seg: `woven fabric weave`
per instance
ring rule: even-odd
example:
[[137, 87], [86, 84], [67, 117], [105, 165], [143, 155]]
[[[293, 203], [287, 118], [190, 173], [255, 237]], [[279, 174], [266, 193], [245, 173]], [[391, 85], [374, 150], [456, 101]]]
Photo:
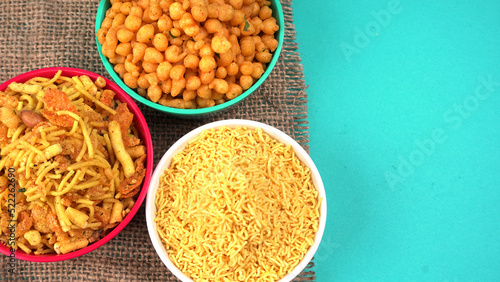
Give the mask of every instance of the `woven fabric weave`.
[[[99, 0], [0, 0], [0, 65], [2, 69], [0, 76], [2, 82], [22, 73], [39, 68], [59, 66], [85, 69], [102, 75], [110, 79], [99, 58], [96, 46], [94, 30], [96, 12], [99, 4]], [[148, 123], [152, 135], [156, 164], [164, 153], [174, 142], [193, 129], [204, 124], [217, 120], [236, 118], [255, 120], [274, 126], [287, 133], [308, 150], [307, 96], [305, 89], [303, 70], [295, 41], [295, 29], [293, 23], [292, 0], [281, 0], [285, 16], [285, 40], [282, 53], [279, 60], [270, 76], [260, 88], [241, 103], [218, 115], [209, 118], [194, 120], [185, 120], [171, 117], [142, 105], [138, 104]], [[98, 249], [82, 257], [67, 261], [51, 263], [39, 263], [16, 261], [15, 274], [10, 274], [7, 255], [0, 255], [0, 281], [6, 280], [13, 281], [26, 280], [61, 281], [178, 281], [163, 264], [155, 252], [149, 238], [146, 227], [144, 207], [141, 208], [135, 217], [123, 231], [112, 240]], [[305, 281], [314, 280], [313, 261], [294, 281]]]

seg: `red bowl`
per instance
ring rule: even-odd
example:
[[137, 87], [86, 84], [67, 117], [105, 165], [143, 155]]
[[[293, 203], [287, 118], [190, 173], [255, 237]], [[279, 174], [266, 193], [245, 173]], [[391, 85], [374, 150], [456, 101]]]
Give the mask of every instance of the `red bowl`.
[[[127, 103], [129, 109], [134, 115], [134, 123], [145, 146], [147, 155], [146, 162], [146, 175], [143, 182], [141, 190], [133, 207], [120, 224], [104, 237], [84, 248], [67, 254], [49, 254], [41, 255], [27, 254], [19, 249], [15, 251], [15, 258], [28, 261], [43, 262], [50, 262], [68, 260], [88, 253], [98, 248], [116, 236], [132, 219], [140, 207], [146, 196], [153, 168], [153, 148], [151, 136], [147, 123], [142, 113], [133, 100], [120, 88], [113, 82], [105, 78], [106, 82], [106, 89], [116, 92], [115, 99]], [[15, 77], [7, 81], [0, 85], [0, 91], [4, 91], [11, 82], [16, 82], [21, 83], [35, 77], [39, 77], [52, 78], [59, 70], [63, 71], [61, 75], [70, 77], [77, 76], [86, 75], [95, 81], [100, 75], [85, 70], [65, 67], [50, 67], [31, 71]], [[11, 256], [10, 248], [0, 243], [0, 252], [8, 256]]]

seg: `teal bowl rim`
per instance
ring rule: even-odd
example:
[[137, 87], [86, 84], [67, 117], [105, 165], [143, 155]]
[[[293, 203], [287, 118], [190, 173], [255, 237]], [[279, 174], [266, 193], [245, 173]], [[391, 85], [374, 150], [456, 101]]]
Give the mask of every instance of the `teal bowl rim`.
[[99, 56], [106, 70], [116, 84], [121, 88], [129, 95], [136, 100], [143, 104], [160, 111], [176, 116], [194, 117], [211, 114], [230, 107], [238, 103], [247, 97], [259, 87], [271, 73], [275, 66], [281, 53], [284, 41], [285, 26], [284, 19], [284, 15], [281, 4], [279, 0], [271, 0], [271, 6], [273, 10], [273, 16], [278, 19], [280, 28], [278, 32], [278, 46], [273, 55], [272, 59], [261, 78], [254, 83], [250, 88], [237, 97], [233, 99], [218, 105], [212, 107], [195, 109], [180, 109], [161, 105], [143, 97], [127, 86], [115, 71], [113, 66], [102, 53], [102, 46], [97, 39], [97, 33], [105, 16], [105, 14], [108, 8], [109, 0], [101, 0], [97, 11], [95, 23], [95, 38]]

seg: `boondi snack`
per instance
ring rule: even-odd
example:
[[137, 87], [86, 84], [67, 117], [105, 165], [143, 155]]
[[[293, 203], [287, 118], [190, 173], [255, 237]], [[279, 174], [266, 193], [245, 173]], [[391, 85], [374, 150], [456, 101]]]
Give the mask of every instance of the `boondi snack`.
[[255, 129], [223, 127], [219, 129], [204, 131], [175, 156], [161, 178], [155, 201], [157, 210], [155, 220], [158, 233], [171, 261], [185, 274], [196, 281], [277, 281], [290, 272], [302, 259], [314, 241], [315, 235], [319, 227], [319, 206], [318, 193], [312, 183], [310, 170], [296, 157], [291, 147], [276, 141], [259, 128]]
[[274, 35], [280, 28], [272, 15], [271, 2], [263, 0], [233, 0], [229, 1], [217, 0], [148, 0], [124, 1], [114, 0], [96, 34], [97, 39], [102, 46], [102, 51], [126, 85], [152, 101], [166, 106], [180, 108], [200, 108], [213, 106], [235, 98], [248, 89], [262, 76], [278, 45]]
[[24, 83], [11, 83], [5, 91], [0, 93], [0, 242], [10, 247], [21, 248], [25, 253], [44, 254], [51, 253], [64, 254], [83, 248], [101, 238], [122, 221], [135, 203], [134, 199], [145, 175], [144, 160], [147, 155], [133, 123], [133, 115], [128, 109], [126, 104], [113, 99], [115, 92], [103, 89], [107, 83], [101, 76], [94, 82], [87, 76], [64, 77], [59, 70], [53, 78], [36, 77]]

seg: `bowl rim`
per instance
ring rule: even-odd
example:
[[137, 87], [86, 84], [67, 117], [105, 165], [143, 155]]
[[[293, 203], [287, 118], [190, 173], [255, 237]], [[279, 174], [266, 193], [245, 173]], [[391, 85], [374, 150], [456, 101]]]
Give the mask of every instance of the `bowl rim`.
[[319, 246], [326, 226], [327, 210], [327, 201], [326, 194], [322, 180], [318, 170], [311, 158], [301, 145], [297, 143], [294, 139], [282, 131], [270, 125], [252, 120], [240, 119], [227, 119], [213, 122], [203, 125], [191, 131], [178, 140], [167, 150], [158, 163], [153, 173], [147, 195], [145, 209], [147, 226], [150, 239], [157, 254], [168, 269], [178, 278], [182, 281], [193, 281], [181, 271], [171, 262], [158, 234], [156, 230], [156, 225], [154, 221], [156, 210], [155, 200], [160, 178], [166, 168], [170, 167], [170, 162], [172, 158], [185, 148], [187, 142], [198, 136], [204, 130], [225, 127], [235, 128], [238, 127], [246, 127], [250, 129], [259, 128], [276, 140], [282, 143], [291, 145], [296, 155], [311, 171], [311, 176], [315, 187], [319, 193], [321, 199], [319, 225], [318, 230], [315, 235], [314, 242], [297, 266], [295, 266], [291, 272], [279, 280], [281, 282], [286, 282], [290, 281], [299, 274], [308, 264], [313, 257]]
[[[145, 199], [151, 178], [153, 167], [153, 161], [154, 155], [151, 134], [146, 121], [141, 111], [133, 100], [121, 89], [113, 82], [106, 78], [98, 74], [82, 69], [66, 67], [50, 67], [33, 70], [23, 73], [8, 80], [0, 85], [0, 91], [4, 91], [11, 82], [24, 82], [34, 77], [52, 77], [58, 70], [62, 70], [62, 75], [69, 76], [76, 76], [87, 75], [93, 80], [99, 77], [103, 77], [106, 82], [106, 89], [112, 90], [121, 97], [114, 97], [122, 102], [126, 102], [129, 109], [134, 115], [134, 122], [147, 150], [146, 165], [146, 174], [140, 192], [134, 205], [131, 210], [119, 224], [108, 234], [96, 242], [89, 245], [82, 249], [65, 254], [51, 254], [41, 255], [27, 254], [18, 248], [15, 252], [15, 258], [26, 261], [41, 262], [51, 262], [67, 260], [84, 255], [100, 247], [115, 237], [133, 218], [139, 209]], [[0, 252], [8, 256], [11, 256], [10, 248], [0, 243]]]
[[102, 53], [102, 47], [97, 38], [97, 32], [101, 26], [103, 19], [105, 18], [106, 8], [108, 6], [109, 0], [101, 0], [98, 7], [95, 22], [95, 39], [99, 56], [103, 65], [113, 81], [125, 91], [129, 95], [141, 103], [155, 109], [171, 115], [195, 118], [201, 116], [212, 114], [221, 110], [226, 109], [238, 103], [247, 97], [260, 87], [270, 74], [274, 68], [281, 54], [283, 48], [285, 31], [284, 13], [281, 4], [279, 0], [271, 0], [272, 5], [276, 6], [276, 12], [273, 8], [273, 15], [278, 18], [280, 28], [278, 31], [278, 47], [274, 52], [272, 60], [268, 65], [264, 73], [252, 86], [237, 97], [233, 99], [212, 107], [195, 109], [180, 109], [164, 106], [158, 103], [156, 103], [142, 96], [127, 86], [115, 71], [113, 66]]

